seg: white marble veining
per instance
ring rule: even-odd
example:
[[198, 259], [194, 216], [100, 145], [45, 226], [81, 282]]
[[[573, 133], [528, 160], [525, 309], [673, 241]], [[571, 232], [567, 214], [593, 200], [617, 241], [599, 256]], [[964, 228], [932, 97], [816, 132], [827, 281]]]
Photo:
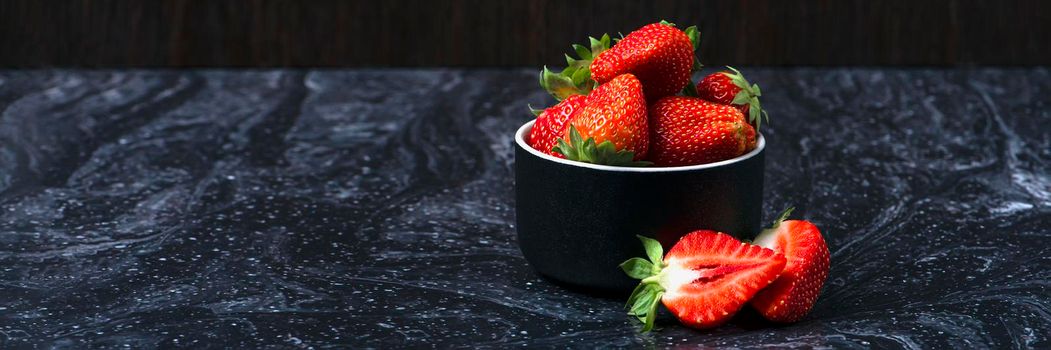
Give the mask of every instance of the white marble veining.
[[788, 204], [821, 228], [832, 250], [832, 273], [815, 309], [803, 322], [779, 327], [762, 323], [754, 313], [744, 312], [730, 324], [707, 332], [682, 328], [668, 314], [657, 320], [660, 331], [643, 335], [621, 309], [624, 300], [569, 292], [536, 276], [522, 258], [515, 241], [511, 135], [530, 116], [525, 106], [551, 103], [535, 84], [535, 70], [167, 71], [0, 71], [0, 347], [250, 347], [322, 348], [333, 346], [393, 348], [406, 346], [657, 347], [693, 346], [855, 348], [1051, 348], [1051, 127], [1049, 70], [1039, 69], [745, 69], [750, 79], [762, 85], [771, 123], [762, 129], [768, 139], [765, 210], [770, 219]]

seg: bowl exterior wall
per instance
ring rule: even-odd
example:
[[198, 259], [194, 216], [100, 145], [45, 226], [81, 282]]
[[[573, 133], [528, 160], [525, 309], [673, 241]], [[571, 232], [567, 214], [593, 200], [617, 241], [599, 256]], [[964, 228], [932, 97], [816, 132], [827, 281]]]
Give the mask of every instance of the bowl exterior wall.
[[633, 172], [602, 170], [561, 163], [537, 156], [515, 143], [516, 208], [518, 241], [523, 254], [534, 269], [543, 275], [558, 282], [586, 289], [613, 291], [630, 290], [638, 282], [629, 278], [617, 266], [628, 258], [645, 256], [641, 243], [634, 235], [656, 237], [667, 250], [684, 234], [701, 229], [717, 230], [750, 240], [761, 228], [764, 162], [764, 150], [747, 159], [710, 168], [661, 172]]

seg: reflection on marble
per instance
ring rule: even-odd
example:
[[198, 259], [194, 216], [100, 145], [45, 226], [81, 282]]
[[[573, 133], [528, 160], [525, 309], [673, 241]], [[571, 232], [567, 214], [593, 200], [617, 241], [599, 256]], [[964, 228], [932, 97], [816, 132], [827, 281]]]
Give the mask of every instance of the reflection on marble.
[[834, 268], [817, 306], [806, 320], [785, 327], [766, 324], [747, 311], [727, 326], [707, 331], [686, 330], [665, 314], [658, 322], [661, 331], [643, 335], [621, 309], [623, 299], [596, 297], [562, 289], [533, 274], [518, 250], [514, 229], [511, 134], [529, 115], [524, 107], [552, 102], [535, 85], [535, 70], [193, 71], [2, 71], [0, 79], [0, 347], [59, 346], [289, 347], [509, 346], [578, 347], [657, 346], [983, 348], [1051, 348], [1051, 105], [1051, 78], [1047, 69], [899, 70], [860, 69], [750, 69], [745, 72], [762, 85], [772, 122], [768, 128], [766, 217], [789, 205], [822, 228], [831, 247]]

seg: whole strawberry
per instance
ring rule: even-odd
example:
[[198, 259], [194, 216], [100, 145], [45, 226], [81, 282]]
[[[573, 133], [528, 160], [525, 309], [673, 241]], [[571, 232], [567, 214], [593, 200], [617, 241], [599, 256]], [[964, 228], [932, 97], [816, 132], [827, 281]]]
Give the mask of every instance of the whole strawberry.
[[630, 277], [643, 280], [628, 299], [629, 313], [644, 323], [643, 332], [653, 329], [657, 303], [661, 303], [684, 324], [696, 328], [710, 328], [726, 322], [756, 293], [776, 279], [784, 267], [786, 262], [782, 255], [769, 249], [741, 242], [731, 236], [714, 231], [702, 230], [685, 235], [662, 257], [662, 246], [655, 240], [640, 236], [649, 259], [632, 258], [619, 265]]
[[645, 100], [641, 84], [632, 74], [623, 74], [595, 88], [588, 96], [582, 109], [573, 115], [569, 122], [570, 126], [554, 150], [564, 155], [567, 159], [598, 164], [627, 166], [648, 165], [648, 162], [640, 162], [647, 154], [649, 142]]
[[612, 47], [596, 55], [590, 65], [591, 78], [600, 83], [604, 83], [626, 73], [634, 74], [641, 82], [648, 102], [653, 102], [663, 97], [679, 93], [689, 82], [695, 61], [694, 56], [695, 43], [699, 35], [694, 27], [688, 28], [690, 35], [676, 28], [671, 23], [664, 22], [647, 25], [630, 33]]
[[749, 83], [737, 69], [727, 66], [733, 72], [719, 72], [711, 74], [703, 78], [696, 87], [698, 97], [717, 103], [735, 106], [745, 114], [756, 129], [760, 128], [763, 119], [769, 120], [766, 111], [762, 110], [759, 99], [761, 91], [758, 85]]
[[574, 114], [582, 109], [587, 98], [582, 95], [571, 95], [564, 100], [553, 106], [538, 112], [539, 113], [528, 137], [528, 144], [534, 148], [540, 151], [557, 157], [564, 158], [562, 154], [554, 151], [553, 148], [557, 145], [557, 141], [565, 135], [566, 127], [567, 123]]
[[818, 228], [808, 221], [796, 220], [785, 220], [793, 209], [789, 207], [771, 227], [760, 233], [753, 243], [781, 253], [786, 257], [787, 263], [780, 277], [756, 295], [751, 304], [762, 316], [769, 320], [777, 322], [794, 322], [804, 317], [814, 305], [829, 272], [830, 264], [830, 252]]
[[649, 160], [658, 166], [682, 166], [709, 163], [733, 158], [743, 154], [755, 147], [756, 133], [754, 128], [745, 121], [742, 113], [737, 109], [730, 106], [710, 102], [696, 98], [681, 96], [671, 96], [660, 100], [649, 108], [651, 138]]

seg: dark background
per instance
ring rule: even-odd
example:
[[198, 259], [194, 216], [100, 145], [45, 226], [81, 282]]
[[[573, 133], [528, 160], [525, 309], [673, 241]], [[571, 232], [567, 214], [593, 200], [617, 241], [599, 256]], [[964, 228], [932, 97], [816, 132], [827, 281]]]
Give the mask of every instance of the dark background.
[[705, 64], [768, 65], [1045, 65], [1051, 63], [1051, 1], [874, 1], [852, 0], [799, 1], [766, 0], [748, 1], [665, 0], [661, 1], [595, 1], [516, 0], [496, 1], [308, 1], [120, 0], [102, 1], [0, 0], [0, 67], [185, 67], [218, 66], [253, 67], [296, 66], [358, 67], [447, 66], [532, 66], [563, 63], [562, 56], [571, 43], [585, 42], [587, 35], [628, 31], [663, 18], [683, 26], [696, 23], [702, 30], [701, 58]]

